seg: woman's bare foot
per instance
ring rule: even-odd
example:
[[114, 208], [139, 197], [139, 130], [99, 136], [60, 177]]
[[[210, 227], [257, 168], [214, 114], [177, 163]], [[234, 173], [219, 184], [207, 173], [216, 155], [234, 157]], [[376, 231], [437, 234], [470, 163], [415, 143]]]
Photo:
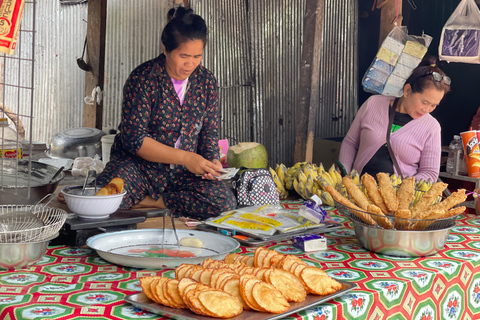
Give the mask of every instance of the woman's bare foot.
[[132, 206], [132, 209], [145, 208], [155, 208], [166, 209], [166, 207], [163, 201], [163, 199], [161, 196], [158, 200], [154, 200], [151, 196], [146, 196], [141, 202], [134, 206]]
[[66, 204], [65, 198], [63, 193], [60, 192], [57, 197], [57, 201], [63, 204]]

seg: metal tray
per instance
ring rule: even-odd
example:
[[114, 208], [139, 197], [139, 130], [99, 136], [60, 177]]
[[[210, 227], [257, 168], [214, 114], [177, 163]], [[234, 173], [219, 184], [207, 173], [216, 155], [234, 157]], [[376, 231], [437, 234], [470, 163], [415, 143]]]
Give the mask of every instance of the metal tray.
[[[307, 295], [306, 300], [296, 303], [290, 303], [291, 307], [287, 312], [281, 314], [277, 314], [258, 312], [250, 310], [244, 310], [240, 315], [231, 319], [245, 320], [249, 319], [262, 320], [271, 320], [283, 318], [287, 316], [312, 307], [319, 304], [323, 303], [340, 296], [357, 287], [358, 286], [354, 283], [336, 280], [342, 284], [342, 289], [333, 294], [325, 296]], [[125, 301], [141, 309], [173, 319], [184, 320], [211, 320], [212, 317], [198, 315], [187, 309], [176, 309], [157, 304], [151, 300], [142, 292], [129, 295], [125, 297]]]
[[[235, 233], [238, 235], [243, 235], [247, 237], [246, 239], [234, 238], [232, 234], [227, 237], [232, 237], [245, 246], [252, 246], [254, 247], [267, 245], [271, 243], [276, 242], [287, 240], [291, 240], [293, 236], [298, 236], [303, 235], [324, 233], [333, 231], [341, 226], [339, 223], [331, 222], [333, 223], [326, 223], [323, 225], [316, 228], [312, 228], [307, 230], [294, 231], [280, 234], [275, 234], [271, 236], [259, 236], [236, 230]], [[202, 231], [214, 233], [222, 234], [219, 228], [205, 224], [200, 224], [195, 227]]]
[[200, 264], [207, 258], [221, 260], [229, 253], [239, 248], [240, 244], [234, 239], [223, 235], [194, 230], [177, 230], [178, 239], [185, 237], [194, 237], [200, 239], [203, 243], [203, 248], [197, 248], [180, 246], [180, 247], [175, 246], [176, 240], [172, 229], [165, 229], [165, 239], [164, 243], [166, 249], [179, 250], [196, 254], [193, 257], [186, 255], [171, 257], [161, 253], [162, 239], [164, 237], [162, 229], [140, 229], [136, 230], [128, 230], [95, 235], [87, 239], [87, 245], [91, 248], [97, 251], [98, 255], [104, 259], [112, 263], [129, 267], [155, 269], [173, 269], [183, 263]]

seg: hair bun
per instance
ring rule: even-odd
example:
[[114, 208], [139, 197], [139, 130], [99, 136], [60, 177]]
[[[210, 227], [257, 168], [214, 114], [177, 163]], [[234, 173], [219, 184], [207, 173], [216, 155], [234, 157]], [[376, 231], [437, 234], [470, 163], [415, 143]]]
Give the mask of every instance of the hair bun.
[[178, 19], [182, 21], [183, 23], [187, 24], [191, 24], [193, 20], [192, 17], [193, 13], [193, 9], [185, 9], [184, 7], [180, 6], [179, 7], [170, 9], [168, 13], [168, 21], [170, 21], [173, 19]]

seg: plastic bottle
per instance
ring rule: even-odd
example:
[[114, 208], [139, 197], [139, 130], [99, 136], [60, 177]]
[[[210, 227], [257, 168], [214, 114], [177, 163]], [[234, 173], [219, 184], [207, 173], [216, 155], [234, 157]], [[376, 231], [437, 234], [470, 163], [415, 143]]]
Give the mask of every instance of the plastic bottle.
[[[458, 135], [454, 135], [454, 138], [449, 145], [449, 150], [447, 162], [446, 167], [446, 172], [452, 174], [453, 174], [455, 169], [454, 166], [455, 150], [461, 150], [460, 154], [458, 166], [459, 168], [459, 172], [457, 173], [465, 173], [463, 172], [462, 172], [462, 163], [465, 162], [463, 155], [463, 144], [461, 138], [462, 137]], [[466, 163], [463, 167], [464, 168], [466, 168]]]
[[0, 145], [1, 157], [6, 158], [22, 159], [22, 147], [21, 140], [19, 140], [17, 132], [12, 128], [10, 128], [8, 122], [8, 118], [0, 118]]

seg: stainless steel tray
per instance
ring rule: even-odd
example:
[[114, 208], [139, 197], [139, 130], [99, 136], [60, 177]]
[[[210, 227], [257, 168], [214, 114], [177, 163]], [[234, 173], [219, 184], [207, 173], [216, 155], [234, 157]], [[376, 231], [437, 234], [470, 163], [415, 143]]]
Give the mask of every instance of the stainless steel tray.
[[[245, 246], [252, 246], [254, 247], [267, 245], [271, 243], [276, 242], [287, 240], [291, 240], [293, 236], [298, 236], [303, 235], [324, 233], [333, 231], [341, 226], [339, 223], [331, 222], [333, 223], [326, 223], [321, 226], [314, 228], [306, 230], [295, 231], [284, 233], [279, 234], [275, 234], [271, 236], [259, 236], [236, 230], [236, 235], [243, 235], [247, 237], [246, 239], [235, 238], [239, 243]], [[222, 234], [219, 228], [205, 224], [200, 224], [195, 227], [199, 230], [214, 233]], [[233, 235], [229, 235], [228, 237], [233, 237]]]
[[[245, 320], [249, 319], [262, 320], [271, 320], [283, 318], [287, 316], [312, 307], [319, 304], [323, 303], [340, 296], [357, 287], [358, 286], [354, 283], [336, 280], [342, 284], [342, 289], [333, 294], [325, 296], [307, 295], [306, 300], [296, 303], [290, 303], [291, 307], [287, 312], [280, 314], [263, 313], [249, 310], [245, 310], [239, 315], [233, 319]], [[214, 319], [211, 317], [202, 316], [194, 313], [188, 309], [176, 309], [157, 304], [151, 300], [142, 292], [129, 295], [125, 297], [125, 301], [137, 307], [150, 312], [174, 319], [183, 320], [209, 320]]]
[[[163, 233], [162, 229], [137, 229], [100, 234], [89, 238], [86, 244], [91, 248], [96, 250], [99, 256], [112, 263], [129, 267], [155, 269], [173, 269], [183, 263], [200, 264], [207, 258], [221, 260], [229, 253], [239, 248], [240, 244], [234, 239], [223, 235], [194, 230], [177, 230], [178, 238], [189, 237], [194, 237], [200, 239], [203, 243], [203, 248], [197, 248], [180, 246], [180, 247], [175, 246], [176, 240], [172, 229], [165, 229], [165, 237]], [[196, 256], [190, 256], [183, 254], [179, 256], [169, 256], [163, 253], [161, 246], [163, 236], [165, 239], [165, 249], [176, 250], [193, 253]]]

